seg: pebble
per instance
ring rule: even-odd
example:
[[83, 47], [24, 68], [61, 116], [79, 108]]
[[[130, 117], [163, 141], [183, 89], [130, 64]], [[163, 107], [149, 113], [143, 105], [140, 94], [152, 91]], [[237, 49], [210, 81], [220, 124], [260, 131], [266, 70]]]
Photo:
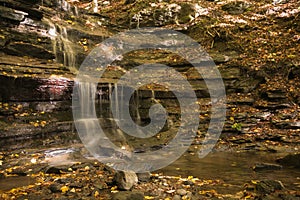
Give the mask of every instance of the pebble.
[[61, 192], [61, 188], [60, 190], [61, 187], [62, 186], [56, 183], [54, 183], [49, 186], [50, 191], [54, 193], [59, 192]]
[[193, 197], [192, 192], [187, 192], [186, 197], [187, 195], [188, 199], [192, 199], [192, 195]]
[[177, 194], [183, 196], [187, 194], [187, 191], [184, 189], [177, 189], [176, 192]]
[[174, 195], [173, 199], [171, 200], [181, 200], [181, 196], [179, 195]]
[[139, 183], [140, 182], [149, 182], [151, 180], [151, 176], [150, 172], [147, 172], [143, 173], [137, 173]]

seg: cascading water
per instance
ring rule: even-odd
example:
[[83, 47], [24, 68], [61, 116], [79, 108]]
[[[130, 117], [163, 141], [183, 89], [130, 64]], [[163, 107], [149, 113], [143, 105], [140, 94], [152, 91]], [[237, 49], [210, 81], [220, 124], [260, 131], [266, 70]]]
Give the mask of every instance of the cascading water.
[[75, 55], [74, 51], [72, 47], [72, 42], [68, 39], [67, 28], [62, 26], [59, 26], [58, 24], [59, 32], [60, 32], [59, 37], [60, 35], [58, 42], [58, 47], [59, 47], [61, 52], [63, 52], [63, 56], [64, 66], [75, 67], [75, 63], [76, 59], [75, 60]]
[[59, 9], [72, 14], [73, 15], [78, 16], [78, 10], [76, 6], [72, 5], [66, 1], [64, 0], [57, 0], [57, 4], [59, 8]]
[[139, 93], [137, 89], [136, 91], [135, 105], [136, 113], [136, 122], [139, 126], [141, 123], [141, 119], [139, 111]]
[[76, 55], [73, 46], [72, 42], [70, 41], [68, 37], [67, 28], [61, 25], [55, 24], [50, 20], [46, 19], [43, 19], [49, 24], [49, 28], [48, 33], [52, 40], [53, 52], [56, 58], [57, 63], [58, 62], [62, 62], [63, 63], [65, 67], [70, 67], [68, 68], [72, 69], [76, 67]]
[[[108, 94], [109, 104], [109, 108], [110, 112], [112, 108], [112, 103], [114, 103], [110, 100], [112, 100], [112, 85], [110, 82], [108, 85]], [[110, 113], [109, 116], [111, 119], [112, 117], [111, 112], [108, 113]]]
[[78, 89], [80, 97], [81, 111], [82, 118], [95, 118], [96, 114], [95, 105], [95, 97], [97, 88], [97, 84], [88, 82], [78, 82]]
[[118, 87], [117, 83], [114, 84], [114, 88], [115, 92], [114, 90], [115, 96], [115, 105], [116, 103], [115, 108], [115, 110], [116, 116], [113, 118], [120, 119], [120, 114], [119, 109], [120, 111], [119, 106], [119, 98]]
[[[73, 99], [73, 106], [75, 103], [77, 111], [73, 112], [75, 119], [80, 117], [80, 120], [75, 120], [76, 127], [78, 131], [80, 137], [82, 141], [91, 152], [101, 148], [101, 153], [96, 155], [100, 157], [104, 156], [108, 159], [114, 159], [116, 158], [122, 160], [123, 158], [129, 152], [123, 151], [130, 149], [126, 142], [126, 139], [122, 131], [116, 127], [116, 124], [112, 118], [111, 112], [109, 112], [109, 116], [105, 116], [105, 112], [99, 119], [96, 112], [95, 103], [104, 103], [104, 105], [100, 105], [102, 109], [105, 109], [105, 105], [112, 109], [111, 104], [112, 100], [109, 98], [109, 106], [104, 99], [106, 94], [110, 98], [112, 98], [119, 95], [118, 88], [117, 84], [108, 84], [108, 92], [104, 93], [102, 89], [97, 89], [97, 83], [85, 82], [80, 81], [75, 83], [75, 87], [74, 92], [77, 99]], [[117, 144], [120, 148], [120, 151], [115, 152], [111, 147]], [[108, 123], [102, 127], [100, 124], [101, 121]], [[119, 107], [117, 106], [114, 108], [119, 109]], [[113, 96], [113, 90], [115, 90], [114, 94]], [[106, 134], [110, 134], [107, 137]]]
[[64, 0], [57, 0], [57, 15], [53, 18], [55, 18], [55, 21], [52, 17], [51, 19], [46, 18], [42, 19], [49, 25], [48, 34], [52, 40], [52, 44], [53, 52], [55, 56], [57, 62], [63, 63], [64, 66], [67, 67], [72, 70], [75, 69], [76, 65], [76, 54], [75, 49], [73, 43], [69, 37], [68, 34], [68, 29], [66, 26], [57, 23], [57, 17], [60, 18], [61, 12], [62, 11], [68, 12], [69, 14], [74, 16], [74, 15], [78, 16], [78, 12], [77, 7], [72, 5], [66, 1]]

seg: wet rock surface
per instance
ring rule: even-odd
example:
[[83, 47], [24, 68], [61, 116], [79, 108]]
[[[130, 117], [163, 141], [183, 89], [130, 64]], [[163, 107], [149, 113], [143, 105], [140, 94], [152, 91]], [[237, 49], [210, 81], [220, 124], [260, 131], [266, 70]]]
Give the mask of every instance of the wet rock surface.
[[300, 154], [298, 153], [296, 154], [290, 154], [284, 157], [277, 160], [277, 162], [283, 165], [288, 166], [295, 167], [299, 168], [300, 166]]

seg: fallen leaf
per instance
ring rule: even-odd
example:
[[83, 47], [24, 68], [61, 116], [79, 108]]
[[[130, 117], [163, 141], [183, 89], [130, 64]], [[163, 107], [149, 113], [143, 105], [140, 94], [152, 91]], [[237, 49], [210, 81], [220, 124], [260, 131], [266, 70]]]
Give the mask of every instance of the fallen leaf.
[[61, 189], [62, 193], [66, 193], [69, 189], [69, 187], [67, 186], [62, 186]]

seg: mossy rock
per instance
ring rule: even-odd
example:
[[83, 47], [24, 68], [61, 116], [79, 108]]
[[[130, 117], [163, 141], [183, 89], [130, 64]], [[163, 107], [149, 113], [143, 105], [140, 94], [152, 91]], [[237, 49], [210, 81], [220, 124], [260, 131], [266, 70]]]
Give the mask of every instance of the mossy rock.
[[187, 23], [191, 21], [192, 18], [191, 18], [195, 11], [192, 5], [191, 4], [183, 3], [178, 5], [182, 6], [181, 7], [181, 8], [178, 15], [178, 22], [181, 24]]

